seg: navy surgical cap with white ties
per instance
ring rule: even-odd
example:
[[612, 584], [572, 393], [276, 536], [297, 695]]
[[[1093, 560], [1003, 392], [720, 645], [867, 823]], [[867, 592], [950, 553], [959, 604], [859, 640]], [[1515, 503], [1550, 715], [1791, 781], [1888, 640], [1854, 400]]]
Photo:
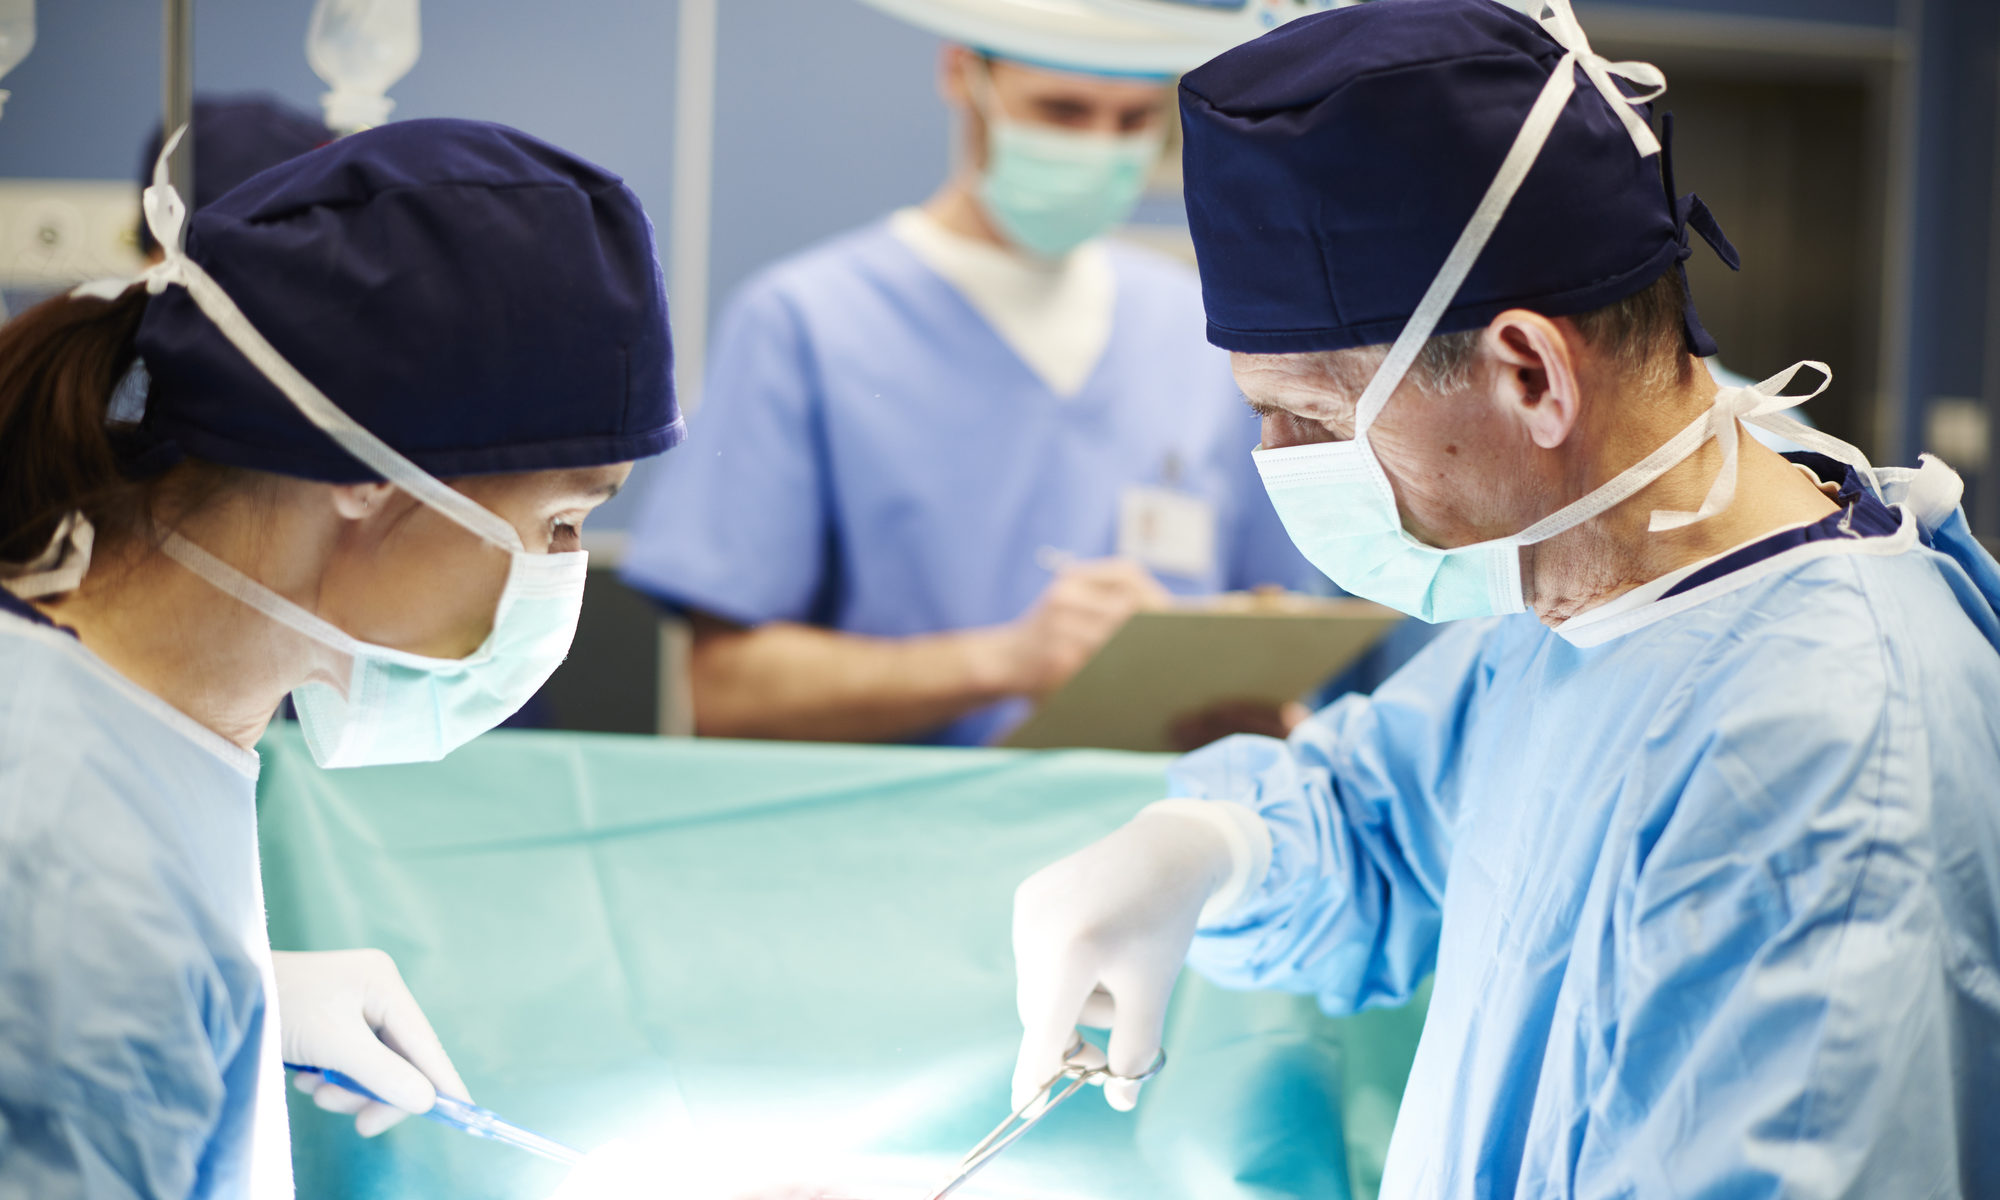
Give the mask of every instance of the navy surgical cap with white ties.
[[[265, 339], [339, 408], [434, 477], [613, 465], [660, 453], [682, 440], [686, 431], [674, 394], [666, 301], [651, 226], [637, 198], [617, 176], [537, 139], [500, 125], [465, 120], [412, 120], [353, 134], [259, 174], [190, 217], [186, 253], [216, 281]], [[367, 482], [378, 477], [305, 417], [221, 331], [181, 287], [151, 297], [137, 342], [151, 381], [142, 427], [143, 457], [153, 463], [178, 455], [331, 483]]]
[[[1187, 202], [1213, 344], [1235, 352], [1285, 354], [1391, 343], [1401, 332], [1485, 194], [1565, 48], [1535, 21], [1489, 0], [1379, 0], [1298, 19], [1191, 72], [1182, 84]], [[1554, 317], [1592, 311], [1641, 291], [1690, 256], [1689, 230], [1701, 234], [1732, 268], [1737, 255], [1698, 198], [1673, 196], [1670, 155], [1641, 157], [1625, 125], [1579, 68], [1579, 87], [1434, 333], [1481, 328], [1502, 311], [1519, 306]], [[1685, 315], [1688, 346], [1697, 355], [1716, 352], [1689, 299]]]

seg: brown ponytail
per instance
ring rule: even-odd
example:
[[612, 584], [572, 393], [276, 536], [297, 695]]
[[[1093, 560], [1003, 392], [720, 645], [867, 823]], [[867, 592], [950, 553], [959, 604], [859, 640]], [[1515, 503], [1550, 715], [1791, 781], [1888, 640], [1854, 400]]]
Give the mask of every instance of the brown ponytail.
[[136, 358], [135, 338], [149, 296], [136, 286], [112, 302], [59, 296], [34, 307], [0, 328], [0, 562], [23, 562], [43, 552], [64, 514], [81, 509], [97, 528], [99, 537], [120, 540], [140, 529], [147, 517], [150, 487], [122, 475], [106, 417], [115, 390]]

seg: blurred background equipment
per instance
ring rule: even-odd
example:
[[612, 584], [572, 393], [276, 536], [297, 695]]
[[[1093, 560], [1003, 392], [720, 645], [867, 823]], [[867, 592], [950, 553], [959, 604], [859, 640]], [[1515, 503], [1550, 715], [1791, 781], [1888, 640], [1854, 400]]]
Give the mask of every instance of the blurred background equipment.
[[[35, 0], [0, 0], [0, 79], [4, 79], [31, 51], [35, 42]], [[0, 115], [4, 115], [4, 104], [11, 93], [0, 89]]]
[[344, 134], [386, 122], [395, 104], [385, 93], [414, 67], [420, 52], [419, 0], [317, 0], [311, 18], [306, 43], [308, 63], [330, 90], [320, 98], [328, 127]]
[[862, 0], [868, 4], [947, 39], [1015, 59], [1086, 70], [1158, 74], [1179, 74], [1296, 16], [1361, 2], [1357, 0]]

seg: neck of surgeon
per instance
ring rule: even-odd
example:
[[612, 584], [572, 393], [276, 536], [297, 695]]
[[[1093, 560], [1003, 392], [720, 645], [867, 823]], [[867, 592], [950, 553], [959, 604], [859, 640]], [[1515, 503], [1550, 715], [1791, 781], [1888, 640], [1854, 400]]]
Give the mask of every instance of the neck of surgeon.
[[[226, 739], [246, 748], [255, 745], [287, 693], [310, 678], [342, 679], [346, 657], [280, 623], [264, 619], [156, 550], [149, 539], [133, 538], [101, 545], [83, 582], [75, 591], [40, 602], [51, 618], [75, 631], [87, 647], [126, 678]], [[280, 594], [309, 607], [319, 608], [325, 567], [337, 531], [323, 523], [309, 529], [293, 505], [258, 503], [257, 498], [224, 496], [185, 516], [170, 519], [184, 534], [222, 559], [250, 570]]]
[[[1524, 591], [1528, 604], [1546, 624], [1557, 625], [1665, 575], [1787, 528], [1820, 520], [1837, 507], [1786, 460], [1754, 438], [1738, 422], [1725, 436], [1736, 438], [1738, 453], [1736, 496], [1729, 508], [1707, 519], [1675, 530], [1651, 531], [1651, 515], [1655, 510], [1692, 511], [1698, 508], [1724, 465], [1720, 444], [1709, 440], [1691, 457], [1628, 500], [1572, 530], [1521, 548]], [[1685, 381], [1665, 389], [1585, 406], [1591, 419], [1549, 498], [1575, 499], [1635, 464], [1713, 406], [1718, 387], [1701, 360], [1689, 356]]]
[[[1450, 549], [1514, 537], [1634, 467], [1714, 409], [1720, 389], [1702, 361], [1685, 349], [1672, 284], [1663, 284], [1656, 298], [1643, 293], [1620, 313], [1595, 314], [1582, 322], [1515, 309], [1499, 314], [1484, 328], [1432, 338], [1366, 435], [1392, 489], [1403, 529], [1426, 545]], [[1678, 528], [1654, 531], [1653, 512], [1698, 510], [1725, 465], [1722, 443], [1714, 438], [1627, 499], [1563, 532], [1520, 548], [1523, 599], [1546, 624], [1557, 625], [1653, 580], [1783, 529], [1819, 520], [1837, 508], [1803, 473], [1731, 422], [1722, 436], [1737, 439], [1735, 499], [1721, 511]], [[1382, 346], [1305, 354], [1232, 356], [1238, 383], [1264, 422], [1265, 449], [1353, 438], [1357, 400], [1386, 354]]]

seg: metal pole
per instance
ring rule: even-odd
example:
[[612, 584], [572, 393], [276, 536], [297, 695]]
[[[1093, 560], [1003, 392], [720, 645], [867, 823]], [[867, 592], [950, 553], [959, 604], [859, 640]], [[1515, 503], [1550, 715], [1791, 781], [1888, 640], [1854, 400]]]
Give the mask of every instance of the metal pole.
[[719, 0], [680, 0], [678, 12], [674, 115], [673, 173], [668, 246], [668, 289], [674, 332], [677, 389], [683, 409], [691, 413], [699, 406], [706, 348], [712, 215]]
[[164, 0], [163, 78], [163, 117], [165, 133], [168, 137], [185, 125], [188, 129], [169, 161], [169, 178], [176, 190], [191, 207], [194, 199], [194, 132], [192, 128], [193, 78], [193, 0]]

